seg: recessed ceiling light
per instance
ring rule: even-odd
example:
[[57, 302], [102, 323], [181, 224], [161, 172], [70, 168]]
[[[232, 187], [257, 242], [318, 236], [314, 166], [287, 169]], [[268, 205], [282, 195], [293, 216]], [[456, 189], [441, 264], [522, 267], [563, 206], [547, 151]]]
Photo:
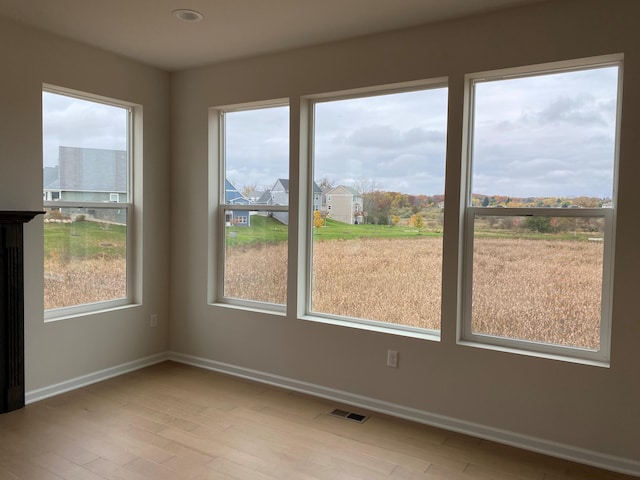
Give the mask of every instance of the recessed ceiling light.
[[187, 21], [199, 21], [203, 19], [203, 15], [199, 12], [194, 10], [188, 9], [177, 9], [172, 12], [176, 17], [182, 20]]

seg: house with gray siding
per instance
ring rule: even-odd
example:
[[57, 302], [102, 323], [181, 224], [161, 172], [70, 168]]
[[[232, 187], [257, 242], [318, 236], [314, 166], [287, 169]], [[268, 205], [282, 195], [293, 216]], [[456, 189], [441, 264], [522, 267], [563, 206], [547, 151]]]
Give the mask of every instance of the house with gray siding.
[[62, 200], [76, 202], [127, 202], [127, 152], [123, 150], [116, 150], [61, 146], [59, 150], [58, 167], [45, 167], [44, 172], [45, 183], [43, 191], [43, 200], [48, 201]]
[[[289, 179], [278, 179], [270, 190], [265, 191], [256, 203], [266, 205], [289, 205]], [[313, 188], [312, 211], [321, 210], [322, 206], [322, 191], [316, 182], [313, 182]], [[288, 212], [272, 212], [272, 217], [284, 224], [288, 224]]]

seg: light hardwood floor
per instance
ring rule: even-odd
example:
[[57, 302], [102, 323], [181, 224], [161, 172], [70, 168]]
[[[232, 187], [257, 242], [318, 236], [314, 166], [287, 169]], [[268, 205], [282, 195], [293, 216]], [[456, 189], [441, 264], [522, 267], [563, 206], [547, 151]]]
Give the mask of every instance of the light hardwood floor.
[[29, 405], [23, 409], [0, 416], [0, 479], [152, 480], [285, 480], [419, 479], [430, 480], [617, 480], [634, 478], [499, 445], [491, 442], [377, 414], [360, 424], [330, 415], [334, 408], [346, 406], [172, 362], [157, 365]]

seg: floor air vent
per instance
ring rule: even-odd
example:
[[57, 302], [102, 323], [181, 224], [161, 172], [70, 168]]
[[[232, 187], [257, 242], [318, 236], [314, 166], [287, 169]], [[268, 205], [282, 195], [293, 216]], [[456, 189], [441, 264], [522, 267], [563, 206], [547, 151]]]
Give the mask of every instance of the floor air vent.
[[338, 409], [334, 409], [330, 414], [330, 415], [350, 420], [358, 423], [362, 423], [368, 419], [367, 416]]

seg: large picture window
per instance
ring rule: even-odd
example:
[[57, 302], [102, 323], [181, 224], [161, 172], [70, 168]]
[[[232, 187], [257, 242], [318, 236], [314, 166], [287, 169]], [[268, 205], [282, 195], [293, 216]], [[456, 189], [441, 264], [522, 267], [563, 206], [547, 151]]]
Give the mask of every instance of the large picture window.
[[214, 111], [217, 116], [219, 145], [219, 204], [218, 238], [221, 245], [217, 281], [217, 300], [230, 304], [249, 305], [258, 303], [260, 308], [283, 310], [287, 297], [288, 235], [289, 213], [289, 106], [277, 105]]
[[44, 220], [44, 301], [47, 318], [128, 303], [130, 296], [128, 268], [130, 219], [132, 204], [131, 185], [131, 107], [117, 102], [46, 87], [42, 95], [43, 117], [43, 201], [46, 214]]
[[356, 97], [319, 99], [313, 102], [313, 166], [312, 173], [313, 213], [310, 223], [311, 236], [309, 311], [311, 315], [333, 318], [409, 331], [440, 331], [445, 166], [447, 119], [447, 88], [440, 82], [419, 89], [372, 94]]
[[469, 76], [471, 135], [465, 223], [465, 264], [462, 339], [479, 343], [603, 361], [608, 360], [616, 190], [616, 156], [620, 66], [617, 59], [583, 66], [565, 65], [532, 72], [513, 71]]

